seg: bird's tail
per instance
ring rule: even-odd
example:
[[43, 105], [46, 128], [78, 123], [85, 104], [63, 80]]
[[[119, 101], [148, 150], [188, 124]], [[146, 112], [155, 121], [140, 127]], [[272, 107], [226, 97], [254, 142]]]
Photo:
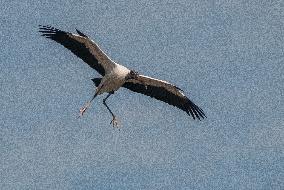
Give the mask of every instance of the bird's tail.
[[94, 83], [96, 87], [98, 87], [102, 79], [103, 78], [94, 78], [92, 79], [91, 79]]

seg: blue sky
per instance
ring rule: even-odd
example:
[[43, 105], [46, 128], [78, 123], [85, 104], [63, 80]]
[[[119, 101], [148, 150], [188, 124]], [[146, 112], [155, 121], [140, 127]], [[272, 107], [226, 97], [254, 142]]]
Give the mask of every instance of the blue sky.
[[[170, 1], [140, 1], [136, 0], [114, 1], [9, 1], [1, 0], [0, 58], [0, 105], [2, 109], [0, 116], [0, 189], [284, 189], [284, 168], [283, 160], [284, 138], [283, 99], [284, 87], [284, 1], [191, 1], [186, 0]], [[208, 119], [201, 121], [195, 121], [184, 112], [168, 105], [145, 96], [122, 89], [108, 99], [109, 105], [121, 121], [123, 128], [119, 131], [109, 125], [111, 117], [102, 103], [103, 95], [95, 100], [91, 107], [81, 119], [76, 118], [80, 107], [92, 96], [94, 89], [91, 79], [100, 75], [62, 46], [41, 37], [38, 31], [38, 24], [48, 24], [67, 31], [74, 32], [76, 27], [98, 42], [102, 48], [113, 60], [146, 75], [169, 81], [180, 87], [191, 99], [205, 111]]]

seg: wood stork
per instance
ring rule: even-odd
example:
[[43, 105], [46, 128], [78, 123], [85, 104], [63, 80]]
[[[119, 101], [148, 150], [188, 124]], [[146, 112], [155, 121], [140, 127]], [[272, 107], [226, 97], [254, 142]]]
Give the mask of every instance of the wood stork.
[[80, 116], [82, 116], [96, 96], [105, 93], [109, 94], [103, 99], [103, 103], [111, 114], [112, 116], [111, 124], [116, 127], [118, 123], [118, 120], [106, 103], [107, 98], [121, 87], [127, 88], [132, 91], [146, 95], [174, 106], [184, 111], [194, 119], [196, 118], [200, 120], [206, 117], [202, 109], [196, 105], [184, 95], [182, 90], [176, 86], [168, 82], [142, 75], [119, 64], [109, 58], [96, 43], [83, 33], [76, 29], [78, 34], [69, 33], [50, 26], [45, 26], [39, 25], [39, 31], [42, 36], [55, 41], [59, 43], [70, 50], [90, 66], [103, 76], [102, 78], [96, 78], [92, 79], [96, 87], [97, 87], [95, 93], [89, 102], [85, 106], [80, 109]]

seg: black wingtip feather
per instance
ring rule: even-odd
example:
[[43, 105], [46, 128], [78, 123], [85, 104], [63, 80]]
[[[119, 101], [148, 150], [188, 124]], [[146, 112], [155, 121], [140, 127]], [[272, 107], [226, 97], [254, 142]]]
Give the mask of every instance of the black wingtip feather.
[[201, 120], [205, 118], [206, 118], [206, 116], [203, 110], [196, 105], [192, 102], [189, 100], [188, 99], [184, 109], [187, 113], [188, 115], [192, 116], [193, 119], [198, 118], [196, 119]]
[[39, 31], [41, 34], [41, 36], [46, 37], [46, 38], [54, 40], [60, 43], [62, 43], [66, 38], [68, 34], [67, 32], [63, 31], [60, 30], [51, 26], [47, 25], [39, 25]]
[[43, 34], [41, 35], [54, 35], [60, 33], [64, 33], [64, 34], [67, 32], [64, 32], [56, 28], [52, 27], [48, 25], [39, 25], [39, 32]]
[[195, 121], [195, 117], [193, 112], [192, 109], [189, 109], [186, 111], [189, 116], [193, 116], [192, 117]]

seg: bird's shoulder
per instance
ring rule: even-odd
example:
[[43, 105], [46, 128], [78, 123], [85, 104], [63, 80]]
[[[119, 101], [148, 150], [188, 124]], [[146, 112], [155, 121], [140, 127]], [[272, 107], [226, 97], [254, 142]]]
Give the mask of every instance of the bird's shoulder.
[[119, 75], [121, 75], [126, 76], [130, 71], [128, 68], [115, 62], [114, 61], [114, 65], [115, 65], [113, 70], [112, 73]]

